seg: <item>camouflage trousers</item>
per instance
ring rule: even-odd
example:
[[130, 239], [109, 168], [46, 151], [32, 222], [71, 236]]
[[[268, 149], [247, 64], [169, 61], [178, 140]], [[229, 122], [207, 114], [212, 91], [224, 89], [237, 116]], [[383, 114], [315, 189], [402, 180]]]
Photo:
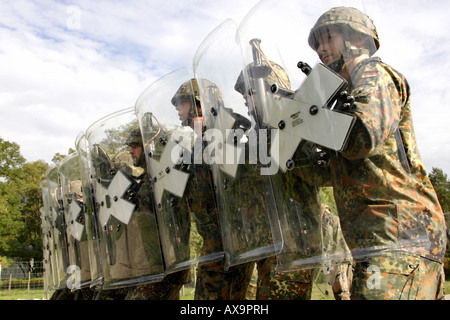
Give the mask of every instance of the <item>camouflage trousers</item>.
[[99, 289], [94, 295], [93, 300], [125, 300], [127, 296], [130, 292], [130, 288], [120, 288], [116, 289], [108, 289], [110, 290]]
[[256, 300], [310, 300], [311, 298], [313, 281], [312, 280], [312, 270], [302, 270], [280, 274], [275, 274], [276, 258], [267, 258], [256, 262], [258, 273]]
[[353, 272], [351, 263], [344, 263], [340, 264], [335, 264], [313, 269], [313, 274], [314, 282], [317, 287], [319, 291], [328, 296], [330, 293], [329, 289], [331, 289], [333, 295], [335, 300], [351, 300], [350, 297], [351, 293], [350, 290], [352, 279]]
[[249, 286], [253, 271], [254, 263], [248, 263], [236, 266], [235, 266], [226, 271], [222, 268], [218, 266], [214, 268], [207, 265], [200, 266], [198, 269], [197, 275], [195, 295], [195, 300], [245, 300]]
[[190, 278], [190, 270], [184, 270], [171, 274], [167, 275], [161, 282], [142, 284], [132, 288], [125, 300], [179, 300], [179, 294], [181, 289], [183, 285], [187, 283]]
[[93, 300], [94, 294], [94, 289], [88, 288], [84, 288], [76, 290], [73, 291], [67, 288], [64, 289], [56, 290], [50, 298], [50, 300]]
[[437, 262], [416, 256], [402, 255], [391, 255], [393, 254], [379, 257], [371, 257], [368, 261], [356, 263], [354, 271], [353, 281], [351, 289], [352, 293], [351, 298], [355, 300], [427, 300], [444, 299], [443, 286], [445, 279], [442, 264]]

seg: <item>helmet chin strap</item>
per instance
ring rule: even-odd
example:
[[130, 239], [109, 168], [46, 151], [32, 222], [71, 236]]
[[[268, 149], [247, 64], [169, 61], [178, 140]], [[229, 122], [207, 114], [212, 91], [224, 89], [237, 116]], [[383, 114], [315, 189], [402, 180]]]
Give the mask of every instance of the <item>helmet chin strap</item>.
[[345, 64], [344, 57], [345, 56], [341, 55], [340, 59], [336, 61], [329, 64], [328, 67], [333, 70], [333, 71], [337, 73], [341, 72]]

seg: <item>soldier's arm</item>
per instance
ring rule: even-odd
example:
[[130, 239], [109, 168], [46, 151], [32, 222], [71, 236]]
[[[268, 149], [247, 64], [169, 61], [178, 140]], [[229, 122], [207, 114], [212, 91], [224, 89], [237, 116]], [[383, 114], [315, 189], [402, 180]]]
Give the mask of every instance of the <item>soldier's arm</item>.
[[398, 95], [391, 77], [385, 71], [379, 63], [374, 65], [370, 64], [358, 71], [352, 94], [356, 98], [352, 112], [358, 117], [350, 135], [347, 146], [341, 153], [342, 156], [350, 160], [356, 160], [370, 157], [379, 154], [390, 137], [394, 134], [398, 127], [399, 117], [401, 110], [401, 100]]

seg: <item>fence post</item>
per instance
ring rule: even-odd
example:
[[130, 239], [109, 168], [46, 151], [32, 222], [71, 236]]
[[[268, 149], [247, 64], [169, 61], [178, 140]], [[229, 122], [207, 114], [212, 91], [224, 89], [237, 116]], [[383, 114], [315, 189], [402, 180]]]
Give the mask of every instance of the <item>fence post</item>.
[[28, 274], [28, 279], [27, 290], [28, 295], [30, 291], [30, 285], [31, 275], [31, 271], [29, 271]]
[[12, 273], [10, 273], [9, 281], [8, 294], [9, 295], [10, 295], [11, 287], [12, 277]]

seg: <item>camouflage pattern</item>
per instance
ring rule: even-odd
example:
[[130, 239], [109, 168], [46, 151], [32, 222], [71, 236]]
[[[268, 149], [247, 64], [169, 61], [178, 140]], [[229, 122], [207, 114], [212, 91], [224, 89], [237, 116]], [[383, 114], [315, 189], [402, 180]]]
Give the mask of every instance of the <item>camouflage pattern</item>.
[[289, 78], [285, 70], [278, 64], [274, 62], [267, 60], [263, 60], [261, 66], [257, 67], [254, 62], [251, 63], [246, 66], [245, 71], [241, 71], [235, 84], [234, 89], [243, 95], [248, 92], [249, 88], [246, 88], [244, 72], [249, 79], [254, 79], [258, 77], [263, 77], [269, 86], [273, 84], [276, 84], [282, 88], [289, 89], [291, 86]]
[[447, 250], [450, 250], [450, 212], [446, 212], [444, 215], [445, 217], [447, 232]]
[[[284, 243], [283, 249], [277, 256], [278, 264], [284, 272], [280, 273], [276, 270], [277, 261], [273, 257], [261, 260], [256, 262], [258, 273], [257, 300], [310, 300], [312, 291], [312, 271], [305, 266], [301, 267], [292, 267], [291, 264], [302, 259], [322, 255], [321, 228], [321, 210], [319, 194], [317, 188], [302, 180], [290, 172], [285, 173], [279, 172], [271, 177], [273, 186]], [[255, 69], [254, 63], [249, 64], [246, 68], [248, 76], [253, 80], [261, 72], [265, 72], [264, 80], [270, 85], [275, 84], [282, 88], [290, 90], [290, 80], [285, 70], [274, 62], [264, 59], [261, 67]], [[235, 90], [242, 92], [242, 71], [235, 85]], [[301, 147], [294, 156], [296, 162], [300, 163], [304, 154]], [[252, 97], [256, 107], [258, 104], [258, 100]], [[269, 68], [264, 71], [264, 67]]]
[[62, 288], [64, 289], [59, 289], [55, 290], [49, 300], [74, 300], [75, 298], [75, 292], [67, 288]]
[[125, 143], [126, 145], [130, 147], [134, 145], [137, 145], [142, 146], [143, 144], [142, 137], [141, 133], [139, 129], [133, 129], [130, 133]]
[[[316, 184], [332, 186], [344, 237], [355, 259], [367, 261], [356, 266], [352, 288], [352, 298], [372, 298], [376, 299], [401, 298], [425, 298], [434, 299], [445, 252], [446, 240], [444, 217], [435, 192], [426, 172], [416, 143], [411, 112], [410, 88], [404, 76], [378, 58], [367, 58], [358, 63], [354, 69], [350, 70], [350, 81], [347, 91], [355, 97], [355, 103], [351, 112], [357, 116], [357, 122], [350, 135], [348, 146], [340, 153], [329, 153], [329, 170], [321, 170], [318, 175], [296, 168], [294, 171], [306, 179], [314, 177]], [[368, 277], [367, 271], [377, 267], [390, 273], [384, 277], [379, 290], [367, 290], [364, 280]], [[399, 275], [408, 275], [408, 279], [419, 279], [412, 283], [398, 281]], [[406, 284], [405, 290], [411, 294], [401, 294], [396, 285], [402, 286]], [[428, 280], [422, 281], [423, 275]], [[397, 281], [391, 282], [393, 276]]]
[[349, 30], [343, 31], [348, 34], [351, 30], [369, 36], [373, 41], [375, 45], [374, 51], [369, 51], [371, 56], [375, 51], [379, 49], [380, 45], [379, 37], [375, 26], [372, 20], [365, 14], [354, 8], [348, 7], [337, 7], [331, 9], [322, 15], [311, 30], [308, 39], [308, 43], [313, 50], [316, 50], [318, 41], [321, 33], [331, 28], [349, 28]]
[[192, 97], [197, 101], [200, 102], [200, 95], [197, 80], [194, 78], [183, 83], [172, 98], [171, 101], [174, 106], [175, 106], [183, 102], [187, 99], [187, 100], [191, 101]]
[[[284, 174], [280, 172], [272, 177], [274, 184], [274, 192], [278, 207], [279, 218], [283, 236], [284, 244], [282, 251], [277, 256], [277, 262], [274, 257], [257, 262], [258, 272], [258, 288], [257, 299], [298, 300], [310, 300], [312, 290], [312, 270], [308, 267], [314, 267], [321, 262], [320, 258], [322, 254], [320, 200], [318, 189], [289, 172]], [[311, 265], [302, 265], [302, 259], [307, 259], [313, 257], [318, 257], [317, 261]], [[274, 268], [278, 262], [278, 269]]]
[[[356, 70], [350, 90], [356, 99], [354, 112], [360, 119], [352, 133], [346, 149], [340, 154], [331, 154], [330, 159], [330, 169], [336, 179], [333, 186], [342, 228], [349, 248], [366, 248], [394, 244], [401, 240], [413, 242], [425, 234], [430, 243], [430, 248], [419, 246], [415, 251], [422, 256], [442, 263], [446, 245], [445, 220], [435, 192], [427, 175], [416, 144], [412, 121], [409, 86], [403, 76], [376, 58], [371, 58], [364, 61]], [[404, 146], [397, 142], [396, 135], [390, 132], [397, 122]], [[400, 147], [406, 149], [408, 167], [404, 168]]]
[[127, 288], [111, 289], [107, 290], [102, 288], [97, 291], [95, 291], [93, 296], [93, 300], [111, 300], [115, 301], [122, 300], [126, 300], [128, 296], [129, 296], [131, 292], [131, 288]]
[[[221, 232], [219, 225], [219, 219], [215, 197], [212, 186], [212, 174], [208, 166], [201, 164], [194, 164], [193, 158], [188, 168], [191, 173], [189, 181], [186, 189], [186, 197], [190, 214], [202, 241], [199, 250], [198, 256], [202, 257], [221, 252], [223, 255], [223, 248]], [[245, 293], [249, 280], [249, 272], [250, 264], [245, 264], [234, 267], [226, 271], [224, 269], [224, 261], [222, 257], [222, 261], [212, 261], [199, 265], [197, 272], [195, 296], [194, 300], [241, 300], [245, 298]], [[182, 85], [173, 98], [172, 102], [175, 106], [179, 103], [181, 99], [187, 99], [186, 95], [192, 94], [195, 98], [196, 103], [199, 103], [200, 99], [197, 79], [192, 79]], [[208, 83], [208, 90], [214, 90], [221, 104], [221, 94], [217, 87], [212, 83], [202, 80], [202, 84]], [[191, 118], [201, 114], [201, 110], [191, 110]], [[189, 91], [193, 88], [193, 92]]]
[[124, 300], [179, 300], [179, 293], [183, 285], [190, 282], [190, 274], [189, 270], [184, 270], [171, 274], [167, 275], [163, 280], [159, 282], [139, 285], [131, 289], [128, 295]]
[[244, 300], [246, 299], [249, 286], [254, 268], [254, 262], [246, 263], [232, 267], [225, 271], [224, 268], [224, 262], [210, 263], [200, 266], [199, 265], [197, 276], [195, 292], [195, 300]]
[[[165, 276], [162, 280], [154, 283], [147, 283], [138, 285], [130, 289], [125, 299], [126, 300], [179, 300], [179, 292], [182, 286], [190, 281], [190, 270], [183, 270]], [[137, 192], [137, 206], [135, 214], [136, 214], [141, 218], [140, 225], [147, 225], [152, 224], [155, 220], [146, 218], [148, 208], [154, 208], [154, 201], [152, 195], [152, 187], [147, 174], [145, 161], [143, 167], [144, 171], [139, 178], [140, 184], [139, 190]], [[157, 243], [155, 238], [157, 235], [152, 236], [146, 232], [142, 231], [142, 236], [145, 237], [144, 243], [149, 245]], [[156, 265], [160, 264], [159, 255], [153, 263]], [[145, 250], [152, 251], [151, 245]], [[153, 257], [149, 252], [146, 256]]]
[[94, 300], [95, 294], [95, 290], [87, 287], [88, 288], [84, 288], [76, 290], [71, 290], [67, 288], [58, 290], [55, 291], [50, 298], [50, 300]]
[[311, 269], [294, 271], [287, 273], [276, 273], [276, 257], [264, 259], [256, 262], [258, 271], [258, 278], [256, 300], [310, 300], [311, 298], [313, 281], [312, 280], [313, 272]]
[[200, 95], [197, 80], [194, 78], [183, 83], [172, 98], [171, 103], [176, 106], [185, 102], [191, 103], [190, 104], [189, 116], [186, 120], [182, 121], [182, 125], [187, 126], [193, 126], [192, 122], [195, 118], [203, 116], [200, 105]]
[[149, 191], [151, 187], [145, 172], [145, 168], [134, 165], [129, 145], [130, 139], [136, 138], [137, 120], [134, 110], [130, 108], [112, 114], [98, 121], [89, 127], [86, 133], [92, 163], [91, 168], [91, 177], [93, 182], [96, 213], [100, 230], [100, 245], [102, 257], [103, 277], [102, 289], [108, 290], [134, 286], [138, 284], [160, 281], [164, 275], [164, 268], [161, 250], [160, 240], [154, 207]]
[[69, 261], [71, 266], [77, 266], [79, 269], [79, 276], [75, 280], [79, 283], [72, 284], [84, 288], [90, 286], [91, 282], [91, 276], [87, 234], [85, 227], [85, 211], [86, 203], [91, 202], [93, 199], [83, 198], [80, 165], [78, 152], [74, 152], [63, 159], [59, 165], [58, 170], [61, 183], [63, 207], [65, 216]]
[[383, 256], [371, 258], [369, 262], [362, 262], [355, 265], [354, 277], [351, 296], [353, 300], [429, 300], [442, 299], [442, 288], [440, 287], [442, 279], [442, 265], [434, 261], [416, 256], [404, 255], [385, 254]]
[[[210, 167], [195, 159], [194, 147], [200, 145], [199, 150], [203, 144], [201, 132], [195, 132], [199, 136], [194, 135], [194, 120], [197, 125], [202, 119], [197, 80], [187, 77], [188, 73], [184, 73], [180, 70], [164, 76], [145, 90], [138, 99], [136, 106], [148, 156], [148, 171], [152, 173], [153, 187], [155, 199], [162, 198], [156, 202], [158, 221], [161, 233], [166, 272], [172, 272], [198, 263], [199, 267], [197, 283], [202, 283], [202, 278], [208, 280], [208, 269], [214, 267], [216, 260], [223, 258], [223, 249], [219, 224], [217, 207], [211, 179]], [[179, 152], [181, 161], [167, 159], [164, 154], [171, 153], [171, 148], [180, 147], [184, 149]], [[157, 165], [164, 165], [167, 175], [161, 173]], [[211, 287], [217, 290], [222, 290], [213, 283]], [[176, 180], [170, 181], [172, 175]], [[162, 104], [168, 108], [161, 108]], [[200, 125], [198, 129], [203, 130]]]

